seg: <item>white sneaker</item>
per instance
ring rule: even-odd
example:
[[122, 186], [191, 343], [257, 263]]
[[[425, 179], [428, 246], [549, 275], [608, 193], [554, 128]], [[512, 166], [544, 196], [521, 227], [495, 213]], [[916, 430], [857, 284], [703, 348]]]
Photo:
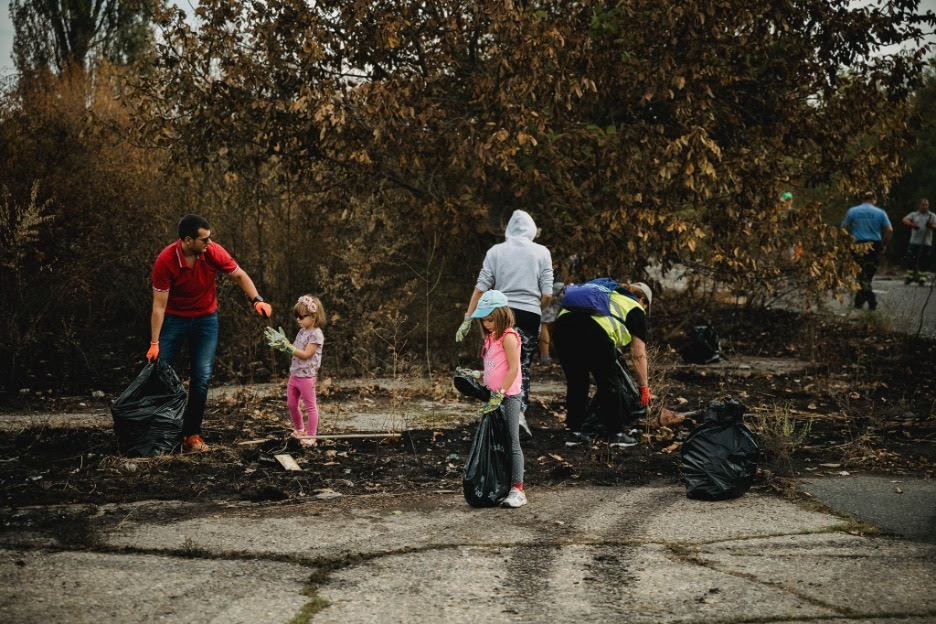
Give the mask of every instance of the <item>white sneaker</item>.
[[513, 487], [509, 492], [505, 499], [501, 502], [501, 506], [511, 508], [518, 508], [526, 504], [527, 504], [527, 499], [523, 491]]

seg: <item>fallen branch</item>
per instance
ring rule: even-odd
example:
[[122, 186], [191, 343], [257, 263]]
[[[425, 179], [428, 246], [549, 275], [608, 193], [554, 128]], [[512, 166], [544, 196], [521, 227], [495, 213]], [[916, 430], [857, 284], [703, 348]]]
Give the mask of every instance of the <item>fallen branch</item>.
[[344, 434], [325, 434], [296, 436], [296, 439], [337, 439], [360, 438], [380, 437], [383, 438], [397, 438], [401, 437], [401, 433], [385, 432], [366, 432], [368, 433]]

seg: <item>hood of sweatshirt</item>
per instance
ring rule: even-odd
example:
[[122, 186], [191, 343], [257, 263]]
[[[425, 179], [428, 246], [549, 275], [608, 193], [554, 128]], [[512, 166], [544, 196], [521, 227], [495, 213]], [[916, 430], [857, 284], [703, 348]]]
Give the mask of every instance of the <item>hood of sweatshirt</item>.
[[508, 242], [514, 239], [526, 242], [532, 242], [536, 236], [537, 230], [535, 223], [531, 216], [523, 210], [515, 210], [512, 215], [508, 223], [505, 233], [505, 237]]

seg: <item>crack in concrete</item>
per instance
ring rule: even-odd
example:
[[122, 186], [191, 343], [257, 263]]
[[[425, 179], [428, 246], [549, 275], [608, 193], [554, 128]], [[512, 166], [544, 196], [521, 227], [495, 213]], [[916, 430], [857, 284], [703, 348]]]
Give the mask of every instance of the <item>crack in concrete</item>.
[[841, 620], [853, 621], [857, 619], [864, 620], [882, 620], [922, 618], [936, 615], [936, 610], [927, 610], [919, 613], [909, 612], [875, 613], [861, 613], [857, 612], [853, 615], [843, 615], [839, 614], [829, 615], [815, 615], [807, 617], [800, 615], [778, 616], [760, 616], [755, 618], [743, 617], [714, 621], [710, 619], [702, 620], [679, 620], [673, 624], [765, 624], [779, 622], [833, 622]]

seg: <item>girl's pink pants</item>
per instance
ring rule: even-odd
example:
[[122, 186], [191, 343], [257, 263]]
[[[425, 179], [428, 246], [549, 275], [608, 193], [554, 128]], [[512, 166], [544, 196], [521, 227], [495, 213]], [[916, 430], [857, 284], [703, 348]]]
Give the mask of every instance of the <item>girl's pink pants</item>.
[[287, 403], [294, 429], [298, 431], [303, 431], [303, 418], [299, 406], [299, 399], [301, 395], [307, 416], [305, 431], [306, 435], [316, 435], [319, 416], [317, 408], [316, 391], [316, 377], [298, 377], [290, 376], [287, 387]]

